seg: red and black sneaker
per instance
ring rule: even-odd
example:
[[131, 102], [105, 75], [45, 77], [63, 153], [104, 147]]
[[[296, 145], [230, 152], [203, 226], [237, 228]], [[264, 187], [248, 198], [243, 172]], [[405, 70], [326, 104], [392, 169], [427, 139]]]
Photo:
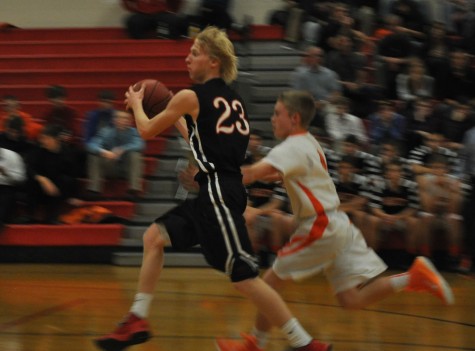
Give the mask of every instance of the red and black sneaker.
[[149, 324], [146, 320], [138, 317], [134, 313], [129, 313], [125, 318], [113, 332], [104, 336], [94, 340], [96, 345], [101, 349], [107, 351], [121, 351], [130, 346], [143, 343], [150, 339], [151, 335]]

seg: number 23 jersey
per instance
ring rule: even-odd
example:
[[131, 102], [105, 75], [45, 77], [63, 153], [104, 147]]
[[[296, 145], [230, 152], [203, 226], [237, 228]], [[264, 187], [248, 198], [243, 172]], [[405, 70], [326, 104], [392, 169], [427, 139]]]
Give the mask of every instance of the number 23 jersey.
[[244, 161], [249, 140], [249, 134], [250, 130], [247, 113], [243, 103], [241, 97], [220, 78], [216, 78], [208, 81], [203, 84], [193, 85], [190, 89], [196, 93], [199, 104], [199, 115], [195, 122], [190, 115], [185, 116], [187, 124], [191, 149], [200, 171], [204, 173], [215, 173], [240, 175], [240, 168]]

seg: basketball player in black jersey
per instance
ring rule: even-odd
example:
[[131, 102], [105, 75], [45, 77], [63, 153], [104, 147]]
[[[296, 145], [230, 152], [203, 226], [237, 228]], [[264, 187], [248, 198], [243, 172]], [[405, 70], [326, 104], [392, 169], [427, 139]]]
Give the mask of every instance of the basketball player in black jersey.
[[[186, 201], [156, 220], [144, 233], [143, 242], [144, 249], [137, 294], [128, 314], [118, 328], [110, 334], [95, 340], [100, 349], [111, 351], [119, 351], [131, 345], [142, 343], [150, 339], [150, 329], [146, 320], [155, 287], [159, 279], [163, 264], [164, 247], [170, 244], [176, 249], [185, 249], [199, 244], [208, 263], [214, 268], [227, 274], [236, 289], [255, 304], [259, 311], [283, 331], [293, 349], [303, 351], [321, 351], [330, 350], [331, 346], [312, 339], [293, 316], [280, 296], [260, 278], [257, 262], [253, 257], [243, 215], [247, 199], [240, 168], [244, 160], [249, 138], [250, 127], [245, 107], [240, 97], [227, 85], [237, 77], [237, 61], [232, 44], [225, 33], [213, 27], [208, 27], [197, 36], [186, 59], [186, 63], [191, 79], [197, 84], [190, 88], [182, 90], [173, 97], [164, 111], [150, 119], [144, 113], [142, 103], [144, 87], [137, 92], [131, 87], [126, 93], [126, 106], [133, 111], [139, 133], [145, 138], [154, 137], [174, 124], [189, 144], [199, 169], [196, 179], [200, 186], [198, 198]], [[255, 342], [248, 344], [251, 350]]]

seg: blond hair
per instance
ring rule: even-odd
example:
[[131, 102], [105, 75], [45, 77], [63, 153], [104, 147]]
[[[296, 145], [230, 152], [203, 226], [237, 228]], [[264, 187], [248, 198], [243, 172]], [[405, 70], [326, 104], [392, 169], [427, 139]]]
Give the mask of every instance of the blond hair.
[[228, 85], [237, 78], [238, 69], [237, 68], [237, 58], [234, 51], [234, 47], [232, 43], [225, 32], [213, 26], [209, 26], [197, 35], [196, 40], [200, 46], [202, 48], [207, 52], [209, 56], [215, 58], [220, 61], [220, 76]]
[[300, 114], [301, 122], [301, 126], [305, 128], [309, 127], [311, 122], [315, 115], [315, 101], [313, 97], [309, 92], [300, 90], [289, 90], [281, 93], [277, 100], [281, 102], [285, 107], [289, 113], [289, 115], [296, 113]]

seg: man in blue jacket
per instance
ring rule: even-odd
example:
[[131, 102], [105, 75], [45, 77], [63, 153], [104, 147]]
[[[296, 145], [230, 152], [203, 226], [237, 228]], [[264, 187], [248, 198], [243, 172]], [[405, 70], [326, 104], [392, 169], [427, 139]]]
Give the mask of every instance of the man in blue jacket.
[[88, 158], [88, 180], [89, 178], [88, 191], [98, 194], [102, 191], [102, 180], [104, 177], [115, 178], [125, 177], [129, 183], [129, 194], [135, 197], [142, 191], [142, 174], [143, 176], [142, 153], [146, 145], [135, 128], [131, 126], [131, 116], [128, 112], [120, 111], [116, 111], [113, 120], [113, 126], [105, 127], [86, 144], [86, 148], [89, 153]]

